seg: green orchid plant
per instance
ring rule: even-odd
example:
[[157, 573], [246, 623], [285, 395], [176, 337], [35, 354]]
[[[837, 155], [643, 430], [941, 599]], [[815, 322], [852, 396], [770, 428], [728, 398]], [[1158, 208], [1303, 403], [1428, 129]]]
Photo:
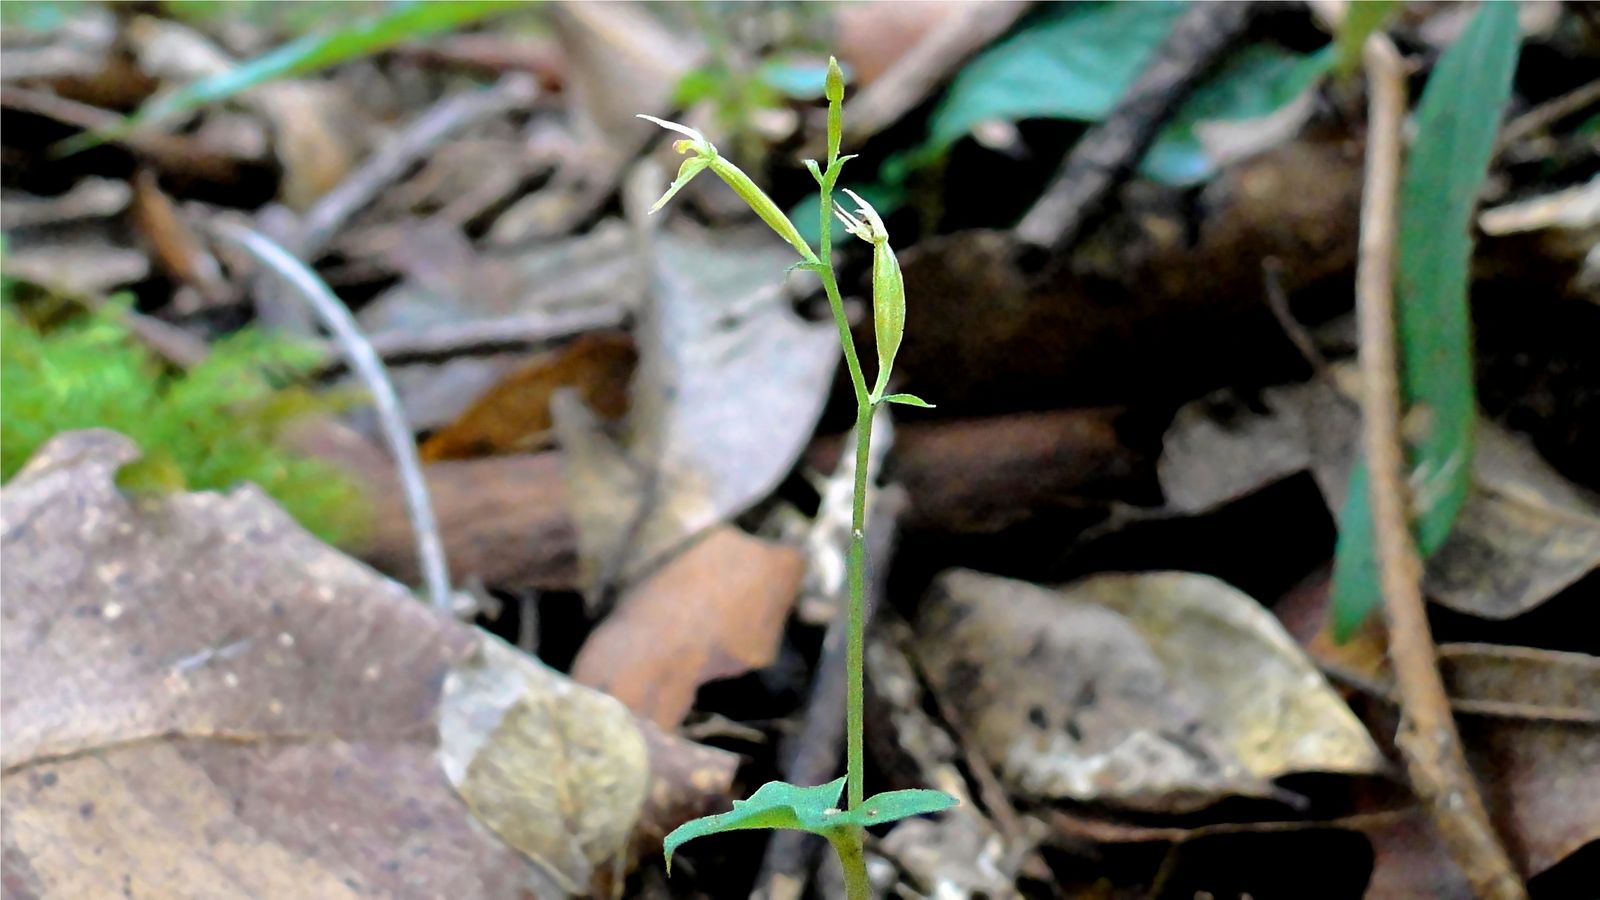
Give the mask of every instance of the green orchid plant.
[[[698, 174], [709, 169], [729, 185], [773, 231], [794, 247], [802, 260], [796, 266], [818, 274], [832, 310], [857, 402], [855, 475], [851, 543], [848, 556], [849, 622], [848, 648], [847, 761], [845, 777], [819, 786], [798, 786], [780, 782], [765, 783], [748, 799], [735, 802], [730, 812], [697, 819], [680, 826], [665, 838], [664, 851], [669, 872], [674, 851], [688, 840], [722, 832], [755, 829], [798, 829], [825, 837], [841, 859], [849, 900], [866, 900], [871, 894], [864, 857], [865, 828], [949, 808], [958, 802], [953, 796], [935, 790], [900, 790], [864, 797], [863, 721], [865, 510], [872, 417], [879, 404], [894, 403], [927, 408], [931, 405], [910, 394], [885, 394], [905, 326], [905, 299], [901, 271], [880, 215], [857, 194], [844, 189], [857, 206], [854, 213], [835, 203], [833, 195], [843, 164], [853, 157], [839, 155], [842, 127], [843, 73], [835, 60], [830, 59], [826, 85], [828, 105], [827, 164], [805, 161], [820, 188], [820, 248], [815, 252], [790, 220], [754, 182], [693, 128], [643, 115], [639, 117], [686, 136], [673, 146], [687, 156], [671, 186], [651, 211], [659, 209]], [[835, 215], [852, 234], [873, 246], [872, 299], [878, 366], [876, 383], [869, 391], [854, 345], [832, 262], [831, 226]], [[841, 793], [848, 795], [846, 805], [839, 806]]]

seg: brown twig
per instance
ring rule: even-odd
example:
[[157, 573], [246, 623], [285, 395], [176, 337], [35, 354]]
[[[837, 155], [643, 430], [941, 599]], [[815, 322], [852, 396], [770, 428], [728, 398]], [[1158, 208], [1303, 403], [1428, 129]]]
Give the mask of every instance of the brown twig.
[[1537, 106], [1507, 123], [1496, 142], [1497, 153], [1546, 128], [1593, 105], [1600, 104], [1600, 79], [1596, 79]]
[[1019, 241], [1049, 249], [1054, 257], [1061, 257], [1099, 212], [1107, 195], [1127, 178], [1166, 122], [1248, 24], [1255, 4], [1249, 2], [1192, 4], [1154, 54], [1153, 61], [1123, 95], [1111, 115], [1091, 128], [1077, 143], [1050, 184], [1014, 230]]
[[1370, 98], [1367, 148], [1357, 278], [1364, 446], [1370, 471], [1370, 500], [1380, 577], [1389, 631], [1389, 652], [1404, 713], [1396, 742], [1405, 760], [1412, 787], [1426, 805], [1443, 840], [1481, 898], [1522, 898], [1527, 894], [1491, 824], [1465, 758], [1440, 673], [1420, 587], [1422, 568], [1409, 525], [1396, 350], [1393, 284], [1397, 208], [1406, 89], [1403, 62], [1386, 35], [1370, 37], [1364, 51]]

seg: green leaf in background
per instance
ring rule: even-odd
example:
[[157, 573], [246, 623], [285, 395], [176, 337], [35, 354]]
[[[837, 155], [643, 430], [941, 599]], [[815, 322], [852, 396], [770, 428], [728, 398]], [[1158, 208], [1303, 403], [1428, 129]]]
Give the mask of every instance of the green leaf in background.
[[[1472, 213], [1493, 153], [1494, 140], [1509, 96], [1520, 40], [1515, 2], [1488, 2], [1482, 7], [1459, 39], [1439, 59], [1416, 111], [1416, 135], [1400, 188], [1396, 308], [1402, 391], [1408, 417], [1421, 423], [1420, 436], [1411, 447], [1413, 506], [1417, 547], [1425, 558], [1441, 548], [1466, 498], [1470, 483], [1475, 405], [1468, 291], [1472, 245]], [[1380, 595], [1364, 461], [1354, 473], [1341, 521], [1331, 602], [1335, 638], [1349, 638], [1377, 605]]]
[[1336, 58], [1331, 47], [1310, 55], [1299, 55], [1269, 45], [1250, 46], [1236, 53], [1210, 78], [1201, 84], [1170, 121], [1148, 151], [1140, 166], [1141, 174], [1168, 185], [1187, 186], [1201, 183], [1216, 174], [1217, 167], [1198, 136], [1196, 125], [1211, 121], [1240, 121], [1263, 118], [1279, 110], [1313, 88], [1330, 69]]
[[[772, 90], [790, 99], [804, 101], [821, 100], [824, 96], [828, 68], [826, 61], [818, 62], [801, 59], [778, 58], [763, 61], [755, 73], [762, 83]], [[851, 74], [848, 67], [841, 67], [848, 80]]]
[[942, 148], [969, 133], [980, 121], [1054, 118], [1093, 121], [1104, 117], [1144, 67], [1150, 55], [1170, 31], [1186, 4], [1164, 1], [1147, 3], [1103, 2], [1052, 5], [1018, 31], [983, 51], [958, 73], [930, 120], [930, 142]]
[[217, 75], [195, 81], [143, 109], [109, 129], [87, 133], [63, 143], [63, 152], [76, 152], [130, 132], [142, 126], [191, 111], [271, 81], [305, 74], [342, 62], [372, 54], [411, 39], [447, 32], [520, 5], [509, 0], [466, 0], [435, 2], [403, 4], [388, 13], [343, 25], [326, 33], [305, 36]]
[[[932, 116], [926, 144], [884, 169], [890, 183], [902, 181], [907, 170], [925, 165], [983, 121], [1046, 118], [1098, 121], [1109, 115], [1183, 11], [1186, 4], [1171, 2], [1100, 2], [1056, 5], [974, 59], [956, 77]], [[1218, 71], [1200, 85], [1159, 136], [1141, 165], [1141, 174], [1165, 183], [1184, 187], [1207, 179], [1216, 172], [1194, 130], [1198, 123], [1211, 120], [1247, 120], [1269, 115], [1310, 89], [1331, 66], [1334, 58], [1328, 51], [1307, 56], [1268, 46], [1255, 46], [1233, 55]]]

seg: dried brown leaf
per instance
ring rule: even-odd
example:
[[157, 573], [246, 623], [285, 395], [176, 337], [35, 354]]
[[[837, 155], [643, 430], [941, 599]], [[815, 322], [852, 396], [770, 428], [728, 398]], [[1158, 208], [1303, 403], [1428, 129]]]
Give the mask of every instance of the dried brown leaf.
[[572, 667], [573, 680], [605, 691], [666, 730], [676, 728], [690, 710], [698, 687], [710, 681], [734, 676], [769, 665], [775, 659], [788, 614], [798, 596], [806, 562], [799, 550], [750, 537], [730, 526], [720, 526], [625, 593], [618, 607], [586, 641]]
[[538, 450], [551, 439], [550, 398], [558, 388], [576, 388], [584, 403], [604, 420], [619, 420], [627, 409], [627, 388], [638, 356], [631, 339], [620, 331], [588, 334], [559, 349], [543, 355], [518, 368], [477, 399], [459, 417], [430, 436], [419, 449], [425, 462]]

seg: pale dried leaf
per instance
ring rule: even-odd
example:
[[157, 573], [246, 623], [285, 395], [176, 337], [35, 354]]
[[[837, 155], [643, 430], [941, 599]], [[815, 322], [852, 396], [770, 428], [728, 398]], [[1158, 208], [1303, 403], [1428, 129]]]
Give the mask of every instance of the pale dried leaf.
[[[468, 674], [481, 633], [432, 612], [402, 587], [318, 542], [253, 488], [129, 500], [115, 486], [116, 472], [139, 455], [130, 441], [108, 431], [64, 434], [47, 444], [4, 490], [0, 584], [5, 624], [0, 634], [0, 726], [4, 727], [5, 881], [8, 896], [212, 895], [493, 897], [561, 895], [550, 876], [468, 816], [436, 758], [441, 683], [451, 671]], [[540, 860], [616, 856], [634, 828], [645, 842], [724, 801], [736, 758], [664, 735], [614, 702], [507, 650], [523, 690], [506, 709], [483, 709], [487, 732], [447, 732], [449, 741], [478, 740], [477, 754], [462, 771], [469, 793], [510, 774], [539, 778], [583, 777], [583, 789], [536, 794], [532, 805], [560, 803], [562, 832], [541, 833], [549, 847], [517, 847]], [[492, 809], [518, 814], [520, 796], [497, 796]]]
[[473, 657], [456, 667], [445, 681], [439, 715], [440, 761], [446, 776], [475, 815], [506, 842], [534, 859], [571, 894], [583, 894], [603, 863], [622, 856], [646, 798], [650, 774], [647, 743], [624, 706], [601, 693], [576, 685], [496, 638], [485, 635]]
[[1097, 576], [1058, 590], [955, 570], [940, 577], [919, 627], [919, 650], [937, 686], [973, 727], [976, 743], [1014, 789], [1034, 795], [1105, 803], [1136, 809], [1179, 811], [1200, 808], [1228, 794], [1271, 795], [1270, 779], [1295, 772], [1369, 773], [1383, 770], [1383, 760], [1364, 729], [1271, 616], [1250, 598], [1211, 577], [1186, 573]]

